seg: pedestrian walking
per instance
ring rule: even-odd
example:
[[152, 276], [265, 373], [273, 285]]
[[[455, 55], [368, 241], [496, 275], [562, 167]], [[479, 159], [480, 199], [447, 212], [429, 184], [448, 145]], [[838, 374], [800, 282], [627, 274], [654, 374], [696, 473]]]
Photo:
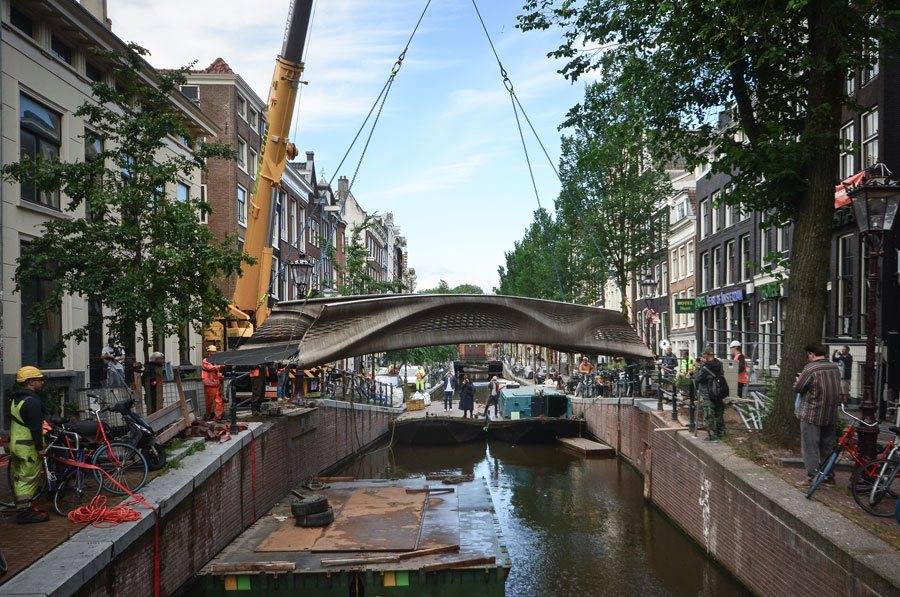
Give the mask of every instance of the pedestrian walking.
[[474, 418], [473, 414], [474, 406], [475, 387], [468, 377], [464, 377], [463, 381], [460, 387], [460, 394], [459, 407], [463, 412], [463, 418], [469, 418], [470, 414]]
[[715, 399], [712, 387], [716, 377], [722, 375], [723, 371], [722, 363], [715, 357], [713, 347], [709, 346], [704, 349], [702, 361], [698, 363], [695, 375], [695, 379], [698, 391], [702, 400], [702, 409], [708, 434], [704, 441], [717, 442], [726, 436], [724, 421], [724, 400]]
[[453, 409], [453, 397], [456, 385], [456, 379], [449, 370], [445, 374], [442, 385], [443, 385], [444, 397], [444, 411], [447, 412]]
[[[841, 377], [838, 365], [825, 359], [826, 349], [821, 343], [810, 343], [805, 348], [809, 362], [796, 376], [793, 391], [799, 394], [795, 411], [800, 423], [802, 456], [808, 477], [796, 485], [801, 488], [808, 488], [822, 458], [833, 450], [836, 439], [834, 424], [837, 418], [838, 405], [841, 395]], [[823, 480], [823, 484], [834, 486], [833, 468], [831, 477]]]
[[41, 481], [42, 460], [46, 454], [43, 442], [43, 400], [38, 393], [44, 384], [44, 376], [40, 370], [32, 366], [24, 366], [17, 371], [16, 382], [22, 386], [13, 393], [10, 410], [10, 431], [11, 463], [13, 475], [13, 488], [15, 496], [16, 520], [18, 524], [46, 522], [49, 518], [48, 513], [37, 509], [33, 501], [39, 490]]

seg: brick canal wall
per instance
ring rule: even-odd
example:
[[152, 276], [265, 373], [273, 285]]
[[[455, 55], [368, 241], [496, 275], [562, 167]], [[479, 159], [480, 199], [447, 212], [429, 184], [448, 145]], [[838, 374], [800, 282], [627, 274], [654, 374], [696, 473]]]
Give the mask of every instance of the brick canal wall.
[[578, 405], [575, 410], [583, 413], [589, 432], [614, 447], [644, 475], [646, 494], [662, 511], [747, 586], [760, 595], [864, 596], [900, 594], [900, 553], [820, 503], [805, 499], [801, 492], [759, 466], [734, 455], [730, 447], [723, 443], [705, 444], [685, 431], [653, 431], [668, 424], [669, 412], [662, 417], [654, 409], [656, 402], [623, 400], [620, 407], [615, 400], [598, 400]]
[[[207, 448], [184, 459], [183, 465], [153, 480], [143, 491], [148, 502], [159, 509], [160, 595], [170, 595], [255, 520], [302, 481], [348, 457], [389, 432], [391, 422], [401, 411], [387, 408], [324, 401], [319, 408], [258, 423], [225, 444], [207, 444]], [[137, 596], [153, 594], [155, 541], [153, 515], [144, 508], [142, 520], [109, 529], [86, 528], [0, 588], [0, 594]]]

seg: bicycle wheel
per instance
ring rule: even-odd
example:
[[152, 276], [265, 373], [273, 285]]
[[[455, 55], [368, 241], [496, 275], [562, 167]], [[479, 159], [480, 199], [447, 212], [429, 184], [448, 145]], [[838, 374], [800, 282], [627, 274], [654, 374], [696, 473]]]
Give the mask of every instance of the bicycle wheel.
[[813, 493], [817, 490], [820, 485], [830, 474], [834, 467], [840, 452], [840, 446], [822, 461], [824, 462], [818, 468], [805, 497], [809, 499]]
[[900, 492], [900, 481], [897, 481], [898, 465], [897, 460], [885, 460], [881, 459], [872, 461], [857, 469], [851, 477], [851, 493], [859, 506], [867, 512], [876, 516], [887, 517], [894, 515]]
[[57, 514], [64, 517], [70, 512], [80, 507], [88, 505], [101, 489], [94, 476], [90, 471], [83, 469], [77, 469], [65, 477], [59, 484], [54, 496], [54, 508]]
[[95, 469], [94, 474], [98, 484], [102, 489], [113, 495], [122, 495], [126, 493], [123, 488], [133, 493], [137, 491], [145, 484], [148, 474], [148, 467], [145, 459], [141, 453], [132, 446], [122, 443], [114, 443], [101, 446], [95, 453], [91, 463], [101, 468], [107, 475]]

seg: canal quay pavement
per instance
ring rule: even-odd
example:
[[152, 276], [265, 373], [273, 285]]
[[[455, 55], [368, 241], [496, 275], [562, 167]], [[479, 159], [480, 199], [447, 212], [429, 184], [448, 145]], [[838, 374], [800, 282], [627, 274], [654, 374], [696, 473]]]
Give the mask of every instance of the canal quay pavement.
[[341, 463], [388, 434], [390, 425], [403, 409], [317, 400], [314, 407], [293, 409], [282, 416], [247, 422], [248, 428], [223, 442], [206, 442], [203, 449], [188, 449], [179, 465], [163, 470], [141, 490], [146, 502], [155, 508], [158, 516], [141, 504], [132, 507], [142, 514], [139, 520], [104, 529], [75, 524], [51, 513], [51, 522], [25, 526], [15, 525], [14, 516], [0, 516], [0, 546], [13, 569], [0, 579], [0, 595], [118, 595], [130, 597], [153, 594], [158, 580], [158, 595], [171, 595], [229, 543], [293, 489], [327, 469]]
[[839, 473], [836, 488], [820, 488], [810, 500], [794, 484], [806, 475], [802, 469], [759, 464], [742, 456], [728, 442], [704, 443], [705, 430], [695, 436], [682, 428], [686, 421], [672, 421], [671, 406], [657, 412], [657, 399], [573, 399], [573, 410], [584, 417], [588, 432], [612, 446], [644, 475], [645, 496], [744, 584], [759, 595], [841, 595], [900, 595], [900, 542], [896, 539], [896, 519], [871, 517], [861, 510], [843, 488], [847, 486], [848, 472]]

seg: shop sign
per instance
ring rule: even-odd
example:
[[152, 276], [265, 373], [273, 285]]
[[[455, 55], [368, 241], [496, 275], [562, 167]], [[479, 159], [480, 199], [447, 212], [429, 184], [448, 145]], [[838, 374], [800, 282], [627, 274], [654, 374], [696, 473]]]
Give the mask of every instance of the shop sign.
[[695, 298], [679, 298], [675, 300], [675, 314], [689, 314], [695, 312]]
[[734, 291], [712, 295], [697, 297], [695, 307], [700, 308], [732, 303], [742, 301], [744, 298], [744, 292], [742, 288]]
[[781, 291], [780, 284], [776, 282], [763, 285], [758, 288], [761, 298], [766, 299], [775, 298], [781, 296]]

